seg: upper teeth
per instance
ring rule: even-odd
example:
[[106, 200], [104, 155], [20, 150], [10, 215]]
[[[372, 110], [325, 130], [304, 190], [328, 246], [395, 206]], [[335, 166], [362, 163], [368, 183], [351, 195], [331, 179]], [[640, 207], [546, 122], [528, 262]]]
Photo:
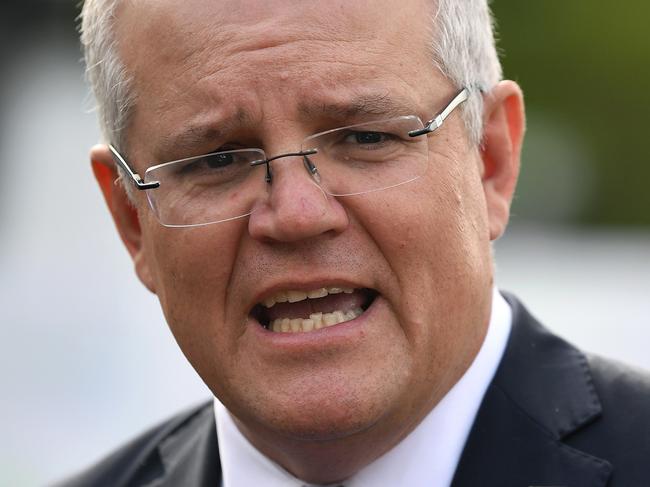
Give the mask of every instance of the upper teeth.
[[272, 307], [277, 303], [287, 302], [292, 303], [298, 302], [310, 298], [310, 299], [321, 298], [330, 294], [336, 294], [345, 293], [350, 294], [354, 292], [354, 289], [341, 287], [330, 287], [326, 288], [320, 288], [308, 291], [293, 290], [285, 291], [281, 291], [263, 301], [263, 305], [268, 308]]

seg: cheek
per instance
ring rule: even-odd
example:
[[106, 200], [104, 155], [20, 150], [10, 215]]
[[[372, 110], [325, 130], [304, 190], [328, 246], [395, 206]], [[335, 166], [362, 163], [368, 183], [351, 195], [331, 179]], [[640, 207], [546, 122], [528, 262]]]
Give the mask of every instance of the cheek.
[[[414, 343], [424, 342], [434, 346], [433, 342], [444, 336], [453, 341], [452, 331], [476, 322], [481, 316], [469, 316], [469, 310], [476, 309], [476, 303], [484, 300], [485, 293], [489, 291], [492, 273], [488, 231], [484, 221], [486, 213], [480, 179], [469, 171], [453, 170], [460, 165], [455, 163], [451, 168], [442, 168], [435, 176], [421, 179], [382, 201], [374, 201], [371, 206], [376, 213], [392, 216], [373, 219], [374, 239], [398, 279], [393, 303]], [[455, 323], [452, 317], [458, 317]]]
[[236, 253], [236, 237], [228, 238], [234, 234], [227, 231], [217, 233], [216, 228], [204, 227], [181, 229], [159, 227], [149, 241], [150, 264], [153, 268], [157, 294], [167, 321], [179, 344], [186, 354], [192, 351], [186, 349], [189, 341], [202, 340], [207, 343], [208, 336], [218, 332], [226, 321], [228, 294], [228, 286]]

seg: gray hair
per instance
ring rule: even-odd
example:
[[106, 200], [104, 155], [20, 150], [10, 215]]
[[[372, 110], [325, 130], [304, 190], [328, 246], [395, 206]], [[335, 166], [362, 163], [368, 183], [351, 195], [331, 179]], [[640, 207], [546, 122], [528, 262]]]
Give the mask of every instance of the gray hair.
[[126, 131], [135, 102], [135, 94], [131, 88], [131, 81], [124, 64], [118, 55], [118, 44], [114, 28], [117, 8], [121, 0], [85, 0], [81, 15], [81, 41], [83, 48], [86, 67], [86, 76], [91, 86], [95, 99], [100, 128], [105, 141], [113, 144], [123, 150], [126, 143]]
[[[478, 146], [482, 137], [482, 101], [481, 91], [487, 91], [501, 79], [502, 72], [495, 46], [492, 17], [488, 5], [488, 0], [437, 0], [437, 8], [432, 20], [432, 55], [439, 70], [458, 87], [470, 88], [470, 97], [463, 107], [463, 115], [470, 141]], [[119, 58], [114, 26], [116, 13], [120, 0], [85, 0], [81, 16], [81, 40], [84, 50], [87, 77], [94, 93], [100, 126], [104, 139], [125, 151], [126, 131], [136, 98], [131, 87], [131, 80], [125, 66]]]
[[434, 60], [439, 70], [458, 87], [467, 87], [471, 95], [463, 107], [463, 116], [470, 141], [477, 145], [481, 142], [483, 130], [483, 98], [480, 92], [487, 92], [502, 79], [502, 71], [495, 44], [494, 33], [494, 22], [488, 4], [488, 0], [437, 0], [438, 4], [433, 18], [432, 27], [433, 48]]

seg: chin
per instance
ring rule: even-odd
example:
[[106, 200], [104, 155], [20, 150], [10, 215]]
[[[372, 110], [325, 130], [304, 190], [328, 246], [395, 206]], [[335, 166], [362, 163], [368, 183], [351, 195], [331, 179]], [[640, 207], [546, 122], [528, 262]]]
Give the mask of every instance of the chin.
[[374, 410], [364, 411], [358, 409], [348, 410], [341, 408], [331, 410], [327, 408], [318, 408], [314, 416], [307, 418], [300, 415], [286, 415], [276, 426], [278, 432], [289, 438], [300, 441], [323, 442], [345, 439], [372, 429], [380, 420], [383, 415]]
[[[372, 429], [384, 419], [394, 408], [394, 404], [399, 396], [399, 390], [390, 391], [385, 387], [354, 386], [349, 382], [338, 385], [335, 380], [330, 380], [328, 384], [314, 384], [308, 389], [290, 394], [277, 392], [271, 395], [267, 390], [263, 404], [258, 401], [245, 407], [245, 414], [236, 414], [244, 424], [256, 424], [269, 433], [297, 441], [325, 442], [348, 438]], [[373, 389], [371, 393], [364, 392], [369, 389]]]

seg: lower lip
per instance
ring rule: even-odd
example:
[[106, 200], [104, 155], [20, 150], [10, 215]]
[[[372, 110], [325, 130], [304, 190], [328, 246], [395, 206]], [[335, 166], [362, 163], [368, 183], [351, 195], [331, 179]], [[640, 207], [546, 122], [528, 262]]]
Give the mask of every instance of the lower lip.
[[324, 348], [336, 346], [342, 343], [352, 344], [366, 335], [365, 329], [368, 323], [379, 311], [385, 304], [380, 296], [376, 296], [368, 309], [358, 317], [352, 320], [335, 325], [308, 332], [274, 332], [265, 328], [255, 319], [249, 317], [249, 324], [253, 329], [255, 336], [268, 347], [278, 348], [288, 352], [292, 349], [319, 348]]

